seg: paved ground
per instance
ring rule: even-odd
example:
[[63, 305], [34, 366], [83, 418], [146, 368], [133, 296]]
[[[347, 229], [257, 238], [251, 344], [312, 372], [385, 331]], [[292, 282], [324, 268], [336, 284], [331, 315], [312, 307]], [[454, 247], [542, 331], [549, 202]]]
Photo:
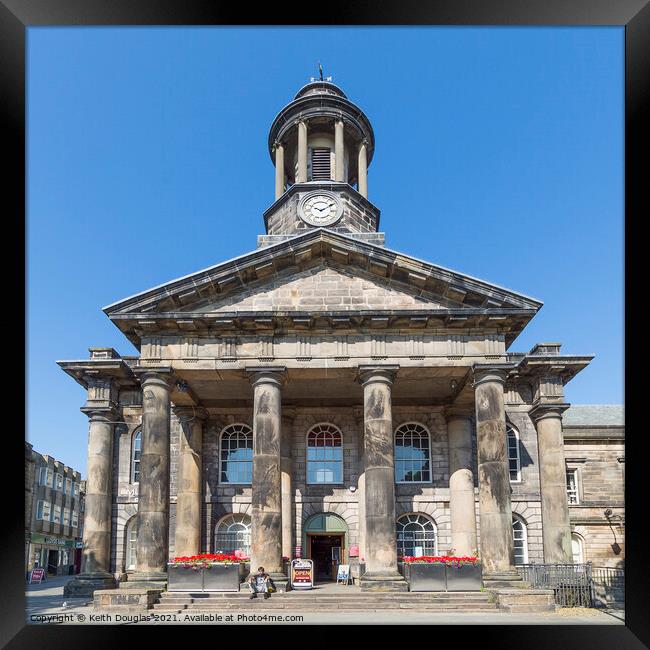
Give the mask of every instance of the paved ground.
[[[454, 625], [481, 624], [547, 625], [551, 624], [570, 625], [624, 625], [624, 614], [622, 610], [599, 610], [578, 608], [559, 610], [555, 613], [527, 614], [511, 614], [499, 612], [449, 613], [427, 612], [414, 612], [409, 610], [373, 612], [303, 612], [293, 615], [289, 612], [268, 611], [211, 613], [163, 614], [156, 615], [110, 614], [96, 612], [86, 599], [63, 599], [63, 586], [71, 578], [67, 577], [50, 578], [44, 583], [37, 585], [26, 585], [26, 621], [33, 624], [128, 624], [297, 624], [449, 624]], [[322, 590], [327, 592], [348, 587], [329, 585]]]

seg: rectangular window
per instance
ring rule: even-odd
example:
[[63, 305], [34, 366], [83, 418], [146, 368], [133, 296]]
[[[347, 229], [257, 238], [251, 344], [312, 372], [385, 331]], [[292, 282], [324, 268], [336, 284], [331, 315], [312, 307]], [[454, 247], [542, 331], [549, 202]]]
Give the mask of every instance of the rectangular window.
[[57, 473], [53, 476], [55, 476], [55, 489], [59, 491], [63, 491], [64, 479], [63, 475], [58, 473]]
[[43, 485], [47, 486], [52, 487], [53, 483], [53, 474], [52, 470], [46, 467], [41, 467], [39, 473], [39, 485]]
[[73, 511], [72, 514], [72, 527], [74, 528], [78, 527], [78, 513], [75, 511]]
[[37, 518], [46, 521], [50, 521], [51, 513], [51, 506], [50, 502], [46, 501], [38, 501], [37, 508]]
[[74, 496], [78, 498], [79, 496], [79, 483], [75, 482], [73, 485], [74, 489]]
[[68, 508], [64, 508], [63, 511], [63, 525], [65, 526], [69, 526], [70, 524], [70, 509]]
[[66, 478], [65, 481], [65, 494], [72, 496], [72, 481], [70, 478]]
[[58, 505], [54, 505], [52, 511], [52, 519], [51, 519], [53, 523], [60, 523], [61, 521], [61, 507]]
[[575, 505], [579, 504], [578, 485], [577, 469], [567, 469], [566, 473], [567, 489], [567, 493], [568, 501], [569, 505]]

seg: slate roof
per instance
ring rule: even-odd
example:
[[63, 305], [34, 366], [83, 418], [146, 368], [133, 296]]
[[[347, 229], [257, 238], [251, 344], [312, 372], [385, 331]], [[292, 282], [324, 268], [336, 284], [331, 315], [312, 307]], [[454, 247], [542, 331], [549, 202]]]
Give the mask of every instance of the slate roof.
[[616, 404], [608, 404], [604, 405], [573, 405], [564, 413], [562, 418], [564, 427], [579, 426], [624, 426], [624, 405]]

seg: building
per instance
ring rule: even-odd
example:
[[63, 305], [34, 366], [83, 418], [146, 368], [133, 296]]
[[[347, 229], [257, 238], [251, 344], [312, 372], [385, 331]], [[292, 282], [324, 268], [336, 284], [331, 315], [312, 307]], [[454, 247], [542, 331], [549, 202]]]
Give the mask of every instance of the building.
[[33, 450], [32, 445], [25, 442], [26, 483], [25, 556], [25, 573], [36, 567], [45, 568], [48, 575], [71, 575], [80, 572], [81, 565], [85, 482], [81, 480], [80, 473], [48, 455], [43, 455]]
[[624, 568], [624, 547], [625, 517], [624, 502], [625, 432], [623, 407], [614, 405], [573, 405], [563, 415], [565, 461], [567, 468], [567, 481], [574, 562], [592, 562], [595, 566]]
[[[90, 347], [90, 359], [57, 362], [88, 394], [82, 411], [89, 416], [88, 486], [83, 575], [69, 584], [67, 593], [84, 593], [125, 580], [134, 585], [164, 585], [169, 557], [240, 549], [282, 581], [284, 557], [313, 557], [318, 579], [332, 578], [337, 562], [349, 563], [360, 573], [362, 590], [406, 590], [397, 562], [402, 555], [480, 554], [486, 585], [512, 585], [521, 579], [515, 565], [525, 562], [573, 562], [572, 529], [588, 544], [592, 536], [569, 504], [563, 426], [564, 386], [590, 363], [592, 355], [562, 353], [560, 343], [540, 343], [527, 353], [510, 351], [513, 342], [543, 304], [536, 299], [386, 248], [378, 208], [369, 199], [368, 172], [375, 150], [374, 130], [364, 113], [330, 80], [311, 80], [274, 119], [267, 144], [275, 169], [275, 200], [263, 215], [265, 231], [252, 252], [104, 307], [104, 312], [141, 353], [122, 357], [112, 348]], [[583, 447], [570, 461], [596, 452]]]

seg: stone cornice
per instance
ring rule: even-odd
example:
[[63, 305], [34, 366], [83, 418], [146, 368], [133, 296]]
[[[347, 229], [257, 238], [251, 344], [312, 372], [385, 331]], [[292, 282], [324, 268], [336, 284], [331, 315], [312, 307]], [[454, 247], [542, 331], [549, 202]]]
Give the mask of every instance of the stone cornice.
[[529, 417], [535, 421], [548, 418], [561, 418], [563, 412], [567, 410], [570, 406], [568, 403], [541, 401], [535, 403], [529, 411]]
[[83, 387], [87, 390], [91, 382], [96, 379], [100, 379], [114, 381], [119, 385], [132, 384], [136, 384], [131, 367], [122, 358], [94, 359], [59, 361], [56, 362], [62, 369], [67, 374]]

